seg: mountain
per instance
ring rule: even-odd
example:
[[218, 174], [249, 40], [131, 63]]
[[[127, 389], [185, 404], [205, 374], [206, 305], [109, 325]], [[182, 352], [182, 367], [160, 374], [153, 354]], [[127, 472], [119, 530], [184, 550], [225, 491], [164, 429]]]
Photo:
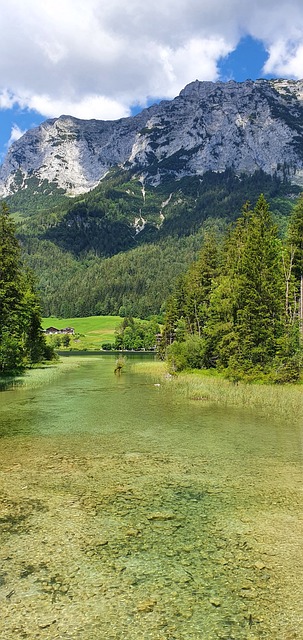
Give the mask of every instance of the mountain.
[[12, 145], [0, 170], [0, 197], [5, 198], [15, 217], [25, 259], [36, 274], [45, 315], [67, 317], [125, 312], [144, 318], [159, 313], [177, 278], [197, 256], [206, 230], [212, 229], [219, 241], [230, 222], [237, 218], [244, 203], [249, 200], [253, 207], [262, 192], [269, 202], [282, 236], [287, 226], [287, 218], [303, 183], [303, 81], [276, 80], [214, 83], [196, 81], [190, 84], [173, 100], [154, 105], [133, 117], [110, 122], [80, 120], [66, 116], [51, 120], [28, 132]]
[[201, 176], [208, 171], [221, 172], [231, 168], [236, 174], [251, 174], [260, 169], [267, 174], [289, 179], [293, 184], [303, 185], [303, 81], [283, 80], [258, 80], [240, 83], [230, 82], [193, 82], [184, 88], [174, 100], [156, 104], [135, 116], [114, 121], [82, 120], [67, 116], [45, 121], [42, 125], [27, 132], [11, 146], [0, 170], [0, 197], [6, 197], [27, 188], [33, 178], [38, 191], [50, 185], [54, 190], [59, 189], [66, 194], [74, 196], [87, 192], [95, 187], [111, 168], [117, 166], [125, 168], [141, 179], [142, 184], [158, 185], [168, 177], [178, 179], [187, 176]]

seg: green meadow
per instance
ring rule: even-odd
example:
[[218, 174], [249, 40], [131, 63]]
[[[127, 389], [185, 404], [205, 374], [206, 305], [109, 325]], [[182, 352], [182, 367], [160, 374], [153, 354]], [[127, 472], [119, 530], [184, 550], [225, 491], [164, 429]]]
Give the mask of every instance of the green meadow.
[[72, 327], [75, 331], [75, 335], [71, 337], [69, 348], [78, 350], [87, 349], [99, 350], [102, 343], [108, 342], [113, 343], [115, 339], [115, 330], [122, 321], [122, 318], [118, 316], [91, 316], [89, 317], [63, 318], [51, 317], [42, 319], [42, 327], [45, 329], [52, 326], [61, 329], [68, 327]]

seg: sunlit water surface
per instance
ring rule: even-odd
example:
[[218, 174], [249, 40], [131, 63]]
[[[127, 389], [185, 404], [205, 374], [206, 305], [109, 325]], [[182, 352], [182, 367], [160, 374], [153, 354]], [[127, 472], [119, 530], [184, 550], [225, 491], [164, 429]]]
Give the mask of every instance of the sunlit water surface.
[[244, 639], [289, 640], [303, 637], [302, 466], [302, 426], [299, 421], [279, 422], [242, 410], [215, 408], [177, 396], [171, 384], [157, 386], [128, 363], [120, 378], [114, 375], [114, 359], [110, 356], [81, 359], [79, 366], [71, 367], [38, 386], [0, 392], [1, 493], [0, 498], [0, 560], [1, 640], [35, 639], [48, 640], [139, 640]]

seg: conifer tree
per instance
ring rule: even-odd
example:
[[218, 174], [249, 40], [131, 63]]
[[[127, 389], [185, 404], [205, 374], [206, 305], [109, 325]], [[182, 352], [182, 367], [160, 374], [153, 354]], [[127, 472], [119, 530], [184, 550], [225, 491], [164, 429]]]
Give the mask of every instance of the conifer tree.
[[165, 320], [162, 333], [162, 351], [176, 339], [180, 342], [186, 339], [187, 335], [202, 337], [204, 328], [208, 315], [209, 300], [213, 278], [217, 276], [219, 272], [221, 256], [221, 247], [217, 234], [210, 232], [205, 234], [203, 245], [196, 261], [194, 262], [186, 273], [178, 278], [173, 294], [169, 297], [166, 307]]
[[299, 319], [301, 335], [301, 341], [303, 341], [303, 196], [302, 194], [293, 210], [290, 221], [288, 237], [289, 245], [289, 249], [293, 254], [293, 274], [295, 282], [296, 305], [297, 307], [296, 314]]
[[[301, 368], [301, 355], [298, 326], [290, 301], [293, 292], [299, 289], [303, 278], [303, 199], [298, 203], [293, 215], [290, 234], [294, 248], [287, 259], [265, 198], [261, 194], [254, 209], [247, 203], [235, 225], [228, 233], [223, 251], [215, 249], [212, 239], [207, 240], [197, 261], [180, 280], [178, 286], [168, 302], [163, 335], [164, 342], [173, 336], [174, 343], [168, 348], [168, 360], [174, 362], [177, 369], [189, 367], [216, 367], [224, 370], [232, 379], [247, 378], [254, 379], [265, 374], [274, 382], [286, 382], [298, 379]], [[181, 320], [183, 331], [178, 330]]]
[[32, 277], [23, 267], [21, 259], [21, 249], [15, 234], [15, 226], [9, 215], [8, 207], [3, 203], [0, 213], [0, 372], [4, 373], [20, 369], [29, 364], [40, 361], [43, 357], [46, 347], [41, 327], [40, 308], [34, 288]]
[[285, 328], [285, 323], [283, 302], [284, 296], [281, 256], [281, 248], [266, 200], [262, 194], [252, 212], [247, 205], [228, 241], [225, 271], [214, 286], [211, 299], [210, 320], [207, 330], [208, 334], [214, 338], [216, 357], [219, 364], [232, 370], [252, 371], [257, 370], [265, 371], [269, 369], [278, 349], [278, 345]]
[[172, 343], [175, 338], [176, 332], [177, 327], [179, 319], [182, 318], [182, 312], [177, 295], [174, 293], [168, 298], [166, 306], [165, 319], [164, 324], [162, 330], [162, 336], [161, 341], [159, 347], [159, 355], [164, 358], [167, 346]]
[[218, 275], [220, 266], [221, 256], [221, 248], [218, 239], [214, 233], [206, 233], [202, 248], [197, 259], [193, 264], [184, 277], [184, 285], [185, 289], [183, 315], [186, 320], [189, 333], [196, 334], [201, 337], [207, 320], [210, 295], [213, 279]]

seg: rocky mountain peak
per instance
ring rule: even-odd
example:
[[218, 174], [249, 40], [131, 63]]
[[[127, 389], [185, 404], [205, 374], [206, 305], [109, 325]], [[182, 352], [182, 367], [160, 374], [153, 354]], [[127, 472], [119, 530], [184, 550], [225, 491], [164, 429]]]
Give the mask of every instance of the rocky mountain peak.
[[246, 173], [250, 174], [259, 169], [267, 173], [289, 178], [294, 183], [303, 184], [303, 80], [261, 80], [256, 81], [202, 82], [196, 80], [187, 85], [174, 100], [162, 102], [144, 110], [136, 116], [113, 121], [81, 120], [67, 115], [47, 120], [38, 127], [27, 132], [11, 146], [0, 170], [0, 192], [3, 198], [26, 186], [28, 179], [33, 176], [41, 183], [46, 180], [73, 196], [94, 188], [112, 166], [125, 166], [148, 182], [158, 184], [167, 175], [179, 178], [185, 175], [202, 175], [207, 171], [222, 171], [231, 167], [237, 174]]

